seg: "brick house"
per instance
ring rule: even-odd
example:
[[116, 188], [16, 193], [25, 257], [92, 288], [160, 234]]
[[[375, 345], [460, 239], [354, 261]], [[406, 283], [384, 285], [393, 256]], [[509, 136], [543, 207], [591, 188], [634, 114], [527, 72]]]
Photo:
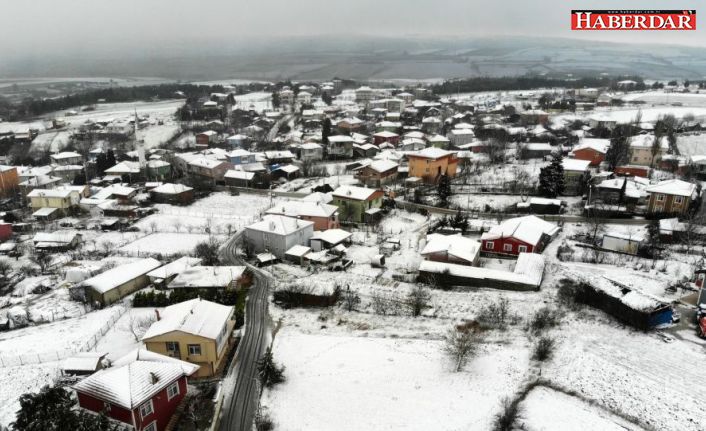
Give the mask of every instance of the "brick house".
[[649, 193], [648, 206], [648, 213], [655, 214], [686, 214], [691, 207], [692, 202], [696, 201], [699, 197], [699, 190], [695, 184], [676, 179], [660, 181], [659, 183], [646, 188], [646, 192]]
[[606, 139], [598, 139], [584, 138], [582, 142], [573, 149], [572, 154], [574, 159], [589, 161], [591, 166], [597, 166], [604, 161], [607, 152], [610, 145], [610, 140]]
[[535, 216], [531, 215], [506, 220], [502, 223], [493, 227], [481, 236], [482, 252], [486, 254], [499, 255], [516, 256], [522, 253], [541, 253], [544, 248], [559, 231], [559, 227]]
[[149, 431], [162, 431], [166, 429], [177, 408], [188, 392], [187, 378], [195, 373], [199, 366], [144, 350], [137, 350], [115, 361], [112, 367], [101, 370], [74, 385], [73, 388], [77, 394], [79, 407], [95, 413], [104, 412], [110, 418], [128, 425], [136, 430]]

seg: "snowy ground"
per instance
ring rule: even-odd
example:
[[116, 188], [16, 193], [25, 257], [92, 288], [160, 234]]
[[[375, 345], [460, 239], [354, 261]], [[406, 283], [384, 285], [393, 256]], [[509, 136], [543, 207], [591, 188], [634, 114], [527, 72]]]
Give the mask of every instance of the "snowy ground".
[[681, 134], [677, 136], [677, 146], [682, 156], [706, 155], [706, 133], [694, 132], [695, 133]]
[[577, 398], [543, 387], [539, 387], [532, 390], [521, 405], [521, 417], [518, 422], [528, 431], [600, 430], [609, 431], [642, 430], [642, 429], [619, 417], [593, 405], [587, 403]]
[[647, 91], [645, 92], [635, 92], [629, 93], [621, 97], [621, 99], [627, 102], [631, 102], [640, 101], [649, 104], [664, 104], [668, 105], [674, 103], [680, 103], [684, 106], [706, 106], [706, 92], [692, 93], [668, 93], [661, 91]]
[[263, 404], [269, 407], [278, 429], [297, 430], [349, 430], [372, 429], [380, 430], [489, 429], [496, 406], [502, 398], [513, 393], [521, 383], [528, 360], [528, 351], [522, 348], [505, 349], [495, 345], [484, 346], [483, 353], [469, 363], [462, 373], [455, 373], [443, 355], [440, 341], [405, 339], [388, 339], [342, 336], [306, 335], [284, 328], [277, 336], [274, 343], [275, 359], [287, 367], [287, 382], [264, 393]]
[[[176, 254], [187, 254], [192, 252], [197, 244], [208, 241], [211, 236], [207, 234], [190, 233], [153, 233], [136, 240], [118, 249], [118, 251], [128, 255], [137, 256], [141, 254], [152, 254], [159, 253], [167, 255]], [[224, 240], [225, 236], [218, 236], [216, 240]]]
[[[233, 232], [258, 220], [265, 211], [271, 207], [269, 197], [252, 194], [244, 194], [233, 196], [227, 193], [213, 193], [207, 197], [196, 201], [188, 206], [177, 206], [166, 204], [156, 204], [158, 212], [139, 221], [136, 226], [144, 232], [152, 232], [152, 223], [156, 224], [156, 232], [169, 232], [204, 233], [206, 228], [210, 227], [211, 232], [217, 234], [227, 234], [229, 230]], [[280, 198], [273, 198], [273, 205], [278, 202]]]
[[7, 426], [15, 420], [15, 416], [20, 407], [19, 402], [19, 397], [25, 393], [37, 391], [46, 385], [51, 385], [60, 375], [60, 362], [50, 362], [48, 363], [20, 366], [4, 367], [0, 367], [0, 407], [0, 426]]

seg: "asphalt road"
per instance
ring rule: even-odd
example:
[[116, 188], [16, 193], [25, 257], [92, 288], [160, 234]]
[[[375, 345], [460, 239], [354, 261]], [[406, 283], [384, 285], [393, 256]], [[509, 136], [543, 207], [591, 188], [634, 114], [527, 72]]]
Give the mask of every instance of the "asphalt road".
[[224, 262], [230, 265], [246, 265], [254, 272], [254, 282], [250, 290], [246, 305], [245, 326], [244, 333], [234, 359], [231, 364], [222, 386], [223, 394], [223, 401], [219, 418], [219, 431], [251, 431], [259, 399], [259, 386], [257, 380], [257, 363], [265, 351], [268, 341], [267, 333], [269, 320], [268, 313], [268, 296], [270, 281], [268, 275], [239, 258], [237, 254], [237, 243], [243, 231], [239, 231], [221, 248], [221, 255]]

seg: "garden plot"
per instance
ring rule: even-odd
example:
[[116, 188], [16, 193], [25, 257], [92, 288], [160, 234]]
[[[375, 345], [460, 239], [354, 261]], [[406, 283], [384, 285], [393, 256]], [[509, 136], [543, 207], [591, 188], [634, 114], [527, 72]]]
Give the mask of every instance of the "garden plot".
[[[148, 255], [160, 253], [165, 255], [182, 254], [188, 254], [193, 252], [197, 244], [208, 241], [212, 237], [208, 234], [188, 233], [153, 233], [136, 240], [119, 248], [118, 252], [132, 256]], [[216, 240], [225, 240], [224, 236], [216, 236]]]
[[270, 206], [280, 202], [279, 198], [269, 199], [271, 197], [251, 194], [244, 194], [233, 196], [227, 193], [213, 193], [207, 197], [199, 200], [188, 206], [176, 206], [165, 204], [155, 205], [159, 212], [139, 221], [136, 226], [144, 232], [204, 233], [207, 228], [213, 233], [220, 234], [232, 233], [259, 220], [264, 213]]
[[358, 430], [362, 429], [393, 430], [465, 429], [474, 430], [489, 430], [501, 399], [517, 390], [523, 380], [528, 361], [528, 351], [523, 348], [484, 345], [479, 356], [470, 361], [461, 373], [453, 373], [452, 367], [443, 354], [441, 342], [425, 340], [366, 338], [339, 336], [305, 335], [285, 327], [274, 339], [274, 359], [286, 367], [287, 381], [273, 389], [264, 390], [262, 402], [269, 410], [278, 429], [339, 430]]
[[98, 342], [94, 350], [98, 352], [107, 353], [107, 358], [112, 361], [117, 359], [138, 348], [142, 348], [143, 346], [141, 341], [135, 339], [135, 337], [141, 338], [148, 328], [148, 324], [156, 320], [156, 310], [162, 312], [161, 308], [148, 307], [150, 308], [131, 308], [123, 314]]
[[587, 403], [575, 397], [544, 387], [537, 387], [530, 392], [527, 397], [520, 405], [521, 411], [518, 422], [526, 431], [562, 431], [574, 429], [587, 430], [620, 431], [637, 431], [643, 429], [636, 426], [622, 418], [593, 405]]
[[682, 134], [677, 137], [677, 146], [681, 154], [685, 156], [706, 155], [706, 133], [700, 133], [696, 134], [688, 134], [690, 135]]
[[706, 412], [703, 408], [703, 401], [706, 397], [706, 387], [700, 383], [703, 379], [703, 346], [686, 341], [677, 340], [668, 344], [653, 334], [647, 334], [616, 325], [587, 320], [582, 317], [561, 328], [560, 337], [567, 341], [561, 343], [552, 362], [543, 369], [542, 377], [562, 386], [568, 388], [610, 410], [638, 419], [652, 429], [701, 430], [706, 422]]
[[87, 343], [91, 344], [102, 336], [101, 330], [107, 330], [112, 325], [112, 321], [124, 310], [119, 306], [91, 312], [79, 317], [24, 328], [0, 333], [0, 357], [6, 365], [34, 362], [43, 362], [53, 358], [63, 359], [70, 351], [78, 351], [86, 348]]

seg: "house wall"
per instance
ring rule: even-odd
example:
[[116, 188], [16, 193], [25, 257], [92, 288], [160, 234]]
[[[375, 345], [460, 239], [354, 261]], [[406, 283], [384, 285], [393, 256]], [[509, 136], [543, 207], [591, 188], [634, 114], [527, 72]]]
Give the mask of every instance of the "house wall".
[[657, 165], [660, 161], [664, 151], [660, 150], [653, 158], [651, 148], [635, 147], [630, 147], [630, 164], [646, 166], [653, 166]]
[[14, 166], [13, 168], [0, 172], [0, 197], [5, 198], [13, 196], [18, 192], [19, 186], [19, 178], [17, 170]]
[[314, 229], [314, 225], [308, 225], [289, 235], [281, 235], [270, 232], [263, 232], [258, 230], [254, 230], [246, 228], [246, 238], [250, 247], [254, 253], [260, 253], [267, 250], [280, 259], [284, 259], [285, 253], [288, 249], [295, 245], [308, 245], [308, 241], [313, 235]]
[[565, 169], [564, 174], [565, 189], [564, 194], [567, 195], [578, 195], [581, 188], [581, 181], [586, 171], [566, 171]]
[[344, 221], [356, 223], [363, 223], [365, 220], [365, 211], [372, 208], [380, 208], [382, 204], [382, 194], [374, 199], [365, 201], [350, 200], [339, 197], [334, 197], [332, 203], [334, 205], [339, 206], [339, 216]]
[[104, 306], [109, 305], [119, 300], [132, 293], [149, 285], [149, 278], [144, 274], [133, 279], [102, 294], [96, 291], [91, 288], [87, 288], [87, 292], [91, 302], [96, 301]]
[[435, 160], [418, 157], [409, 157], [409, 177], [421, 177], [427, 183], [436, 183], [441, 175], [446, 175], [453, 178], [456, 175], [458, 160], [452, 155]]
[[299, 219], [314, 222], [314, 231], [321, 231], [330, 229], [334, 229], [340, 227], [337, 212], [331, 217], [324, 217], [304, 216], [300, 216]]
[[113, 404], [107, 403], [95, 397], [76, 391], [79, 405], [80, 407], [95, 413], [100, 413], [105, 411], [107, 416], [118, 421], [131, 425], [133, 425], [132, 411], [126, 408]]
[[[169, 333], [143, 340], [147, 350], [189, 362], [200, 366], [199, 370], [196, 372], [195, 377], [208, 377], [213, 376], [224, 357], [224, 354], [227, 350], [228, 343], [225, 344], [221, 352], [217, 352], [216, 340], [185, 333], [180, 331], [175, 331]], [[179, 356], [168, 353], [166, 346], [166, 342], [179, 342]], [[189, 355], [188, 350], [188, 344], [197, 344], [201, 346], [201, 355]], [[227, 338], [229, 339], [235, 321], [229, 320], [226, 322], [227, 328]]]
[[71, 198], [69, 197], [64, 198], [56, 197], [46, 197], [39, 196], [35, 197], [31, 197], [31, 206], [33, 210], [39, 209], [43, 207], [63, 209], [67, 209], [71, 207]]
[[604, 236], [602, 240], [602, 247], [606, 249], [626, 253], [633, 254], [637, 254], [639, 248], [640, 242], [621, 238], [617, 238], [608, 236]]
[[685, 214], [688, 210], [690, 206], [691, 200], [690, 198], [658, 193], [651, 193], [648, 202], [648, 212], [651, 213], [680, 214]]
[[394, 168], [385, 172], [378, 172], [373, 170], [368, 167], [363, 167], [359, 172], [357, 176], [358, 181], [369, 187], [377, 188], [383, 185], [388, 184], [394, 181], [397, 177], [397, 167]]
[[[521, 252], [519, 249], [520, 246], [524, 246], [528, 249], [522, 251], [531, 253], [536, 252], [541, 252], [542, 248], [540, 246], [541, 242], [536, 247], [530, 244], [511, 237], [502, 238], [491, 240], [481, 240], [482, 245], [481, 250], [483, 253], [498, 254], [517, 256]], [[506, 250], [504, 245], [509, 245], [511, 249]]]
[[194, 199], [194, 194], [193, 190], [189, 190], [184, 192], [176, 194], [158, 193], [151, 192], [153, 201], [160, 203], [165, 203], [185, 205], [191, 203]]
[[170, 400], [168, 398], [166, 389], [169, 385], [152, 397], [153, 407], [154, 412], [143, 419], [140, 414], [139, 405], [134, 411], [134, 415], [136, 423], [136, 429], [140, 430], [154, 421], [156, 421], [158, 431], [165, 431], [170, 420], [182, 400], [186, 395], [188, 389], [186, 377], [182, 377], [177, 380], [179, 385], [179, 394]]

